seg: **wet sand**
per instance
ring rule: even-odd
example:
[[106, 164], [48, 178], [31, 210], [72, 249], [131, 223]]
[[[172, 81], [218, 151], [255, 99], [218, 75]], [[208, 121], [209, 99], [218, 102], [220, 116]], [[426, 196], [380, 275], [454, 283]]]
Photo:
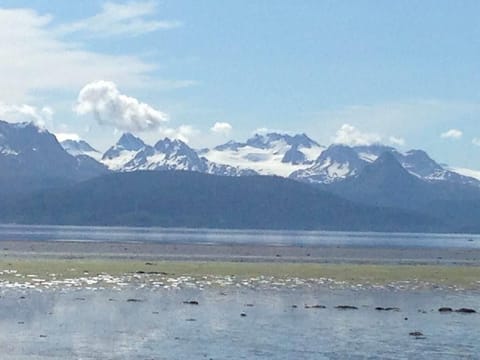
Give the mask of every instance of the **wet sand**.
[[309, 246], [282, 246], [254, 244], [233, 244], [229, 245], [219, 244], [148, 243], [134, 242], [129, 243], [53, 241], [25, 241], [0, 241], [0, 256], [9, 258], [42, 259], [48, 258], [67, 259], [96, 259], [198, 261], [249, 262], [264, 262], [275, 263], [279, 262], [300, 263], [340, 264], [415, 265], [437, 265], [480, 266], [480, 249], [446, 248], [385, 248], [363, 247]]
[[[72, 283], [76, 286], [86, 286], [91, 283], [100, 286], [121, 283], [165, 284], [185, 276], [185, 282], [201, 283], [205, 285], [231, 285], [242, 284], [255, 287], [263, 282], [267, 284], [276, 283], [287, 287], [296, 284], [297, 279], [306, 280], [308, 285], [386, 286], [424, 288], [442, 287], [460, 289], [480, 289], [480, 250], [450, 249], [429, 249], [318, 247], [246, 245], [169, 244], [40, 241], [1, 241], [0, 246], [0, 280], [4, 284], [16, 284], [20, 287], [25, 286], [62, 285], [73, 279], [81, 279]], [[107, 275], [116, 279], [105, 278]]]

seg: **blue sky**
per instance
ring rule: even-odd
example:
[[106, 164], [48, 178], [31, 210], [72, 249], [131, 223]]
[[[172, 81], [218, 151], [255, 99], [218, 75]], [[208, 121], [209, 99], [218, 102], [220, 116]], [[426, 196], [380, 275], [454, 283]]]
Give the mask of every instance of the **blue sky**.
[[[355, 144], [376, 141], [398, 144], [400, 149], [424, 148], [438, 161], [480, 170], [480, 30], [479, 1], [421, 1], [147, 1], [112, 2], [96, 1], [4, 1], [0, 3], [0, 29], [3, 34], [0, 67], [4, 88], [0, 92], [0, 116], [12, 122], [34, 117], [54, 133], [75, 134], [103, 150], [114, 141], [122, 131], [131, 130], [151, 143], [164, 135], [181, 137], [196, 147], [210, 146], [233, 138], [242, 140], [260, 128], [292, 132], [305, 132], [323, 144], [339, 141]], [[99, 108], [98, 96], [119, 101], [114, 109]], [[133, 111], [127, 106], [133, 106], [138, 117], [119, 120]], [[80, 91], [89, 84], [88, 88], [79, 99]]]

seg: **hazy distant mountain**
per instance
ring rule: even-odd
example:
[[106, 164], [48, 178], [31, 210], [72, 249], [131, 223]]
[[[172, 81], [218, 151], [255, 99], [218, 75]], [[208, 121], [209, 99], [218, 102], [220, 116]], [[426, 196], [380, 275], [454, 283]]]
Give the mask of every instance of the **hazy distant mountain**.
[[101, 159], [102, 155], [99, 151], [95, 149], [89, 144], [83, 140], [73, 140], [69, 139], [61, 142], [60, 143], [65, 150], [71, 155], [74, 156], [85, 155], [90, 157], [98, 161]]
[[446, 224], [466, 230], [474, 229], [480, 217], [480, 188], [474, 185], [457, 182], [445, 181], [428, 181], [420, 178], [407, 171], [400, 163], [393, 153], [385, 152], [372, 163], [367, 165], [358, 175], [341, 182], [323, 186], [324, 189], [355, 202], [373, 206], [392, 207], [410, 210], [443, 220]]
[[45, 187], [55, 186], [75, 181], [79, 181], [107, 173], [102, 165], [76, 158], [65, 151], [53, 134], [30, 123], [22, 123], [16, 124], [0, 121], [0, 187], [2, 192], [17, 191], [27, 191]]
[[407, 211], [359, 205], [308, 185], [279, 177], [259, 176], [233, 177], [207, 175], [196, 172], [166, 171], [156, 172], [143, 172], [118, 173], [100, 177], [64, 189], [47, 191], [13, 201], [0, 209], [0, 220], [18, 223], [96, 225], [135, 225], [187, 227], [274, 229], [315, 229], [401, 231], [448, 231], [441, 221]]
[[357, 175], [368, 165], [375, 161], [385, 153], [390, 153], [396, 158], [403, 168], [413, 175], [428, 182], [449, 182], [463, 184], [468, 184], [480, 186], [480, 182], [477, 179], [459, 174], [450, 170], [446, 169], [429, 157], [427, 153], [421, 150], [411, 150], [404, 153], [400, 152], [392, 147], [377, 144], [366, 146], [360, 146], [352, 147], [345, 145], [334, 144], [325, 150], [315, 161], [310, 167], [293, 172], [290, 176], [293, 179], [305, 182], [321, 184], [328, 184], [344, 180]]

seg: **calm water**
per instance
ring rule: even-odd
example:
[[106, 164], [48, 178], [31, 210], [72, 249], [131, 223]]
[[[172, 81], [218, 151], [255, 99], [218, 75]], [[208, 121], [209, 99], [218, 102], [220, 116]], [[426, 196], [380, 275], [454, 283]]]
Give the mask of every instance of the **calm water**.
[[480, 248], [480, 235], [450, 234], [383, 233], [341, 232], [313, 231], [262, 231], [256, 230], [246, 231], [224, 230], [186, 229], [107, 227], [50, 226], [34, 226], [0, 225], [0, 240], [74, 241], [129, 242], [191, 243], [209, 243], [213, 244], [232, 243], [258, 243], [274, 245], [302, 245], [327, 246], [391, 247], [436, 248]]
[[[480, 307], [479, 294], [457, 294], [453, 293], [374, 290], [336, 290], [261, 291], [232, 289], [223, 294], [214, 289], [206, 290], [191, 289], [157, 291], [132, 289], [119, 292], [110, 290], [90, 291], [83, 290], [64, 292], [59, 291], [31, 292], [8, 291], [2, 294], [0, 313], [0, 346], [3, 359], [262, 359], [475, 359], [480, 353], [480, 314], [439, 314], [437, 308], [441, 306], [459, 307], [463, 306]], [[395, 306], [400, 308], [400, 312], [380, 312], [375, 310], [375, 306]], [[338, 310], [333, 307], [339, 304], [357, 305], [359, 310]], [[303, 304], [324, 304], [327, 309], [305, 309]], [[418, 340], [408, 334], [413, 331], [421, 331], [426, 337]], [[200, 305], [185, 305], [182, 301], [196, 299]], [[143, 302], [126, 302], [133, 297]], [[243, 311], [247, 317], [240, 317]]]
[[[0, 288], [0, 359], [272, 359], [476, 359], [480, 353], [480, 314], [440, 314], [437, 309], [444, 306], [455, 308], [466, 307], [480, 310], [480, 293], [471, 291], [413, 290], [364, 288], [352, 286], [346, 289], [325, 286], [292, 288], [278, 287], [273, 284], [260, 289], [225, 287], [165, 289], [129, 285], [120, 291], [112, 289], [40, 289]], [[240, 231], [50, 226], [5, 226], [0, 226], [0, 240], [153, 242], [174, 243], [260, 243], [280, 245], [440, 248], [480, 248], [480, 236], [461, 235], [400, 234], [329, 232]], [[374, 310], [376, 306], [400, 308], [399, 312], [382, 312]], [[335, 305], [355, 305], [357, 310], [337, 310]], [[326, 309], [304, 309], [305, 305], [325, 304]], [[421, 331], [425, 336], [421, 339], [410, 336], [412, 331]], [[199, 305], [182, 304], [187, 300], [197, 300]], [[141, 300], [129, 303], [129, 298]]]

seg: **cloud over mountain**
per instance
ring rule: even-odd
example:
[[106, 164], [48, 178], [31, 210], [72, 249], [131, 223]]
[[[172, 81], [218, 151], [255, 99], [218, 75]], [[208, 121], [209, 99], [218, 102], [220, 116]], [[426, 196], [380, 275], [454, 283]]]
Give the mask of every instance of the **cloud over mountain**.
[[455, 129], [451, 129], [441, 134], [440, 137], [446, 139], [459, 139], [463, 136], [463, 132], [461, 130]]
[[353, 146], [370, 145], [381, 141], [381, 136], [375, 133], [371, 133], [363, 132], [353, 126], [349, 124], [343, 124], [337, 132], [333, 140], [334, 143], [348, 145]]
[[232, 125], [226, 122], [217, 122], [211, 127], [211, 131], [218, 134], [227, 135], [231, 132], [232, 128]]
[[50, 121], [53, 115], [53, 109], [47, 106], [40, 108], [33, 106], [25, 104], [15, 105], [17, 104], [7, 104], [0, 102], [0, 118], [8, 120], [10, 122], [32, 122], [41, 127], [45, 127], [46, 123]]
[[75, 112], [80, 115], [92, 113], [99, 124], [104, 125], [109, 125], [121, 130], [137, 132], [158, 129], [168, 121], [168, 115], [162, 112], [145, 103], [141, 102], [135, 98], [121, 93], [114, 82], [100, 80], [92, 82], [83, 87], [78, 96], [77, 103], [74, 108]]

